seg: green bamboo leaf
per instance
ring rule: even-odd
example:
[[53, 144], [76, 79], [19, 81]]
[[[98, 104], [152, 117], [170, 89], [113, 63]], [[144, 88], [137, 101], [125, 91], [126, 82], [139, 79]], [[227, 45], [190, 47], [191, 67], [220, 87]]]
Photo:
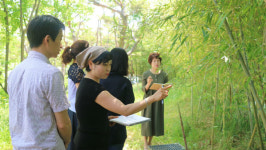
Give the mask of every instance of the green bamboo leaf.
[[[174, 38], [170, 48], [171, 49], [174, 47], [176, 42], [178, 38], [175, 38], [175, 40]], [[177, 37], [177, 36], [178, 35], [174, 36]]]
[[211, 23], [213, 16], [213, 12], [209, 12], [207, 15], [207, 23], [211, 24]]
[[160, 33], [158, 37], [155, 39], [157, 40], [161, 38], [163, 33]]
[[226, 15], [225, 14], [221, 14], [219, 17], [219, 18], [216, 24], [217, 28], [217, 30], [221, 30], [220, 29], [223, 24], [226, 17]]
[[176, 15], [171, 15], [167, 16], [164, 20], [166, 20], [166, 21], [170, 19]]
[[207, 36], [206, 35], [206, 32], [202, 26], [201, 30], [202, 28], [203, 37]]
[[183, 16], [178, 18], [179, 21], [180, 19], [180, 21], [188, 16], [189, 15], [185, 15]]
[[181, 42], [180, 46], [183, 45], [183, 44], [186, 40], [188, 37], [187, 35]]
[[180, 28], [181, 22], [178, 22], [175, 27], [176, 30], [179, 30]]
[[116, 25], [118, 24], [116, 20], [115, 16], [113, 16], [113, 20]]
[[177, 57], [182, 51], [182, 49], [180, 50], [179, 51], [176, 55]]

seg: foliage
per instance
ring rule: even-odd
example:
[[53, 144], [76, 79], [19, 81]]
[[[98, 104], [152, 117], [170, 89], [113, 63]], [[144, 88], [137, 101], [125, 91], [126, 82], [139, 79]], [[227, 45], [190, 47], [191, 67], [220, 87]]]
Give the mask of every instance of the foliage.
[[[162, 55], [162, 69], [168, 73], [170, 81], [174, 86], [166, 103], [167, 110], [166, 115], [166, 136], [154, 138], [154, 144], [174, 143], [179, 142], [184, 145], [179, 119], [177, 115], [177, 103], [179, 103], [187, 136], [189, 149], [210, 149], [210, 144], [214, 144], [215, 149], [246, 149], [254, 127], [255, 122], [253, 106], [249, 109], [248, 101], [249, 81], [253, 80], [260, 100], [265, 102], [265, 83], [266, 79], [265, 72], [265, 46], [266, 32], [265, 25], [266, 21], [265, 0], [219, 0], [216, 7], [214, 0], [186, 0], [150, 1], [134, 0], [125, 2], [127, 6], [129, 28], [127, 32], [129, 36], [133, 31], [136, 37], [141, 37], [141, 41], [135, 51], [129, 56], [130, 62], [129, 73], [141, 79], [142, 73], [150, 68], [147, 61], [149, 53], [156, 51]], [[97, 9], [91, 4], [84, 0], [72, 1], [68, 0], [64, 1], [57, 0], [53, 1], [47, 0], [41, 2], [38, 14], [52, 14], [63, 20], [66, 26], [64, 45], [70, 45], [75, 37], [79, 39], [87, 39], [93, 46], [96, 42], [96, 32], [87, 21], [91, 18], [90, 14]], [[9, 70], [13, 69], [19, 62], [17, 58], [20, 53], [19, 44], [20, 39], [18, 1], [8, 1], [10, 20], [11, 37], [10, 42]], [[105, 14], [97, 19], [102, 19], [102, 44], [109, 49], [115, 47], [115, 29], [120, 27], [118, 15], [112, 16]], [[4, 72], [5, 40], [4, 16], [2, 3], [0, 9], [0, 65], [0, 72]], [[129, 127], [129, 149], [143, 149], [140, 133], [140, 126]], [[24, 25], [27, 23], [34, 0], [23, 0]], [[243, 54], [249, 67], [251, 77], [247, 77], [242, 69], [237, 53], [238, 49]], [[237, 48], [233, 45], [224, 25], [225, 20], [229, 23]], [[143, 96], [138, 83], [135, 89], [136, 99], [141, 100]], [[59, 59], [51, 59], [52, 63], [60, 68], [63, 68]], [[253, 147], [259, 149], [259, 139], [256, 132]], [[265, 130], [259, 117], [260, 128], [265, 143]], [[105, 1], [111, 8], [116, 6], [114, 1]], [[215, 133], [214, 141], [211, 141], [211, 132], [213, 128]], [[128, 40], [129, 49], [133, 45], [134, 41]], [[216, 97], [217, 91], [217, 100], [216, 109], [213, 108]], [[7, 108], [6, 104], [1, 103], [1, 109]], [[0, 82], [3, 83], [4, 76], [0, 74]], [[214, 109], [216, 110], [215, 121], [213, 122]], [[3, 120], [7, 121], [7, 114]], [[216, 83], [219, 87], [216, 92]], [[8, 131], [3, 134], [8, 135]]]
[[8, 95], [2, 90], [0, 90], [0, 110], [2, 114], [1, 113], [0, 120], [0, 149], [6, 150], [7, 149], [12, 149], [11, 142], [11, 140], [9, 130], [8, 123], [9, 125], [9, 118], [8, 120], [9, 113], [8, 106], [9, 108], [8, 101]]
[[[263, 28], [265, 25], [265, 4], [260, 2], [248, 1], [220, 1], [217, 8], [213, 1], [193, 0], [195, 1], [172, 1], [167, 4], [158, 6], [146, 17], [149, 19], [146, 23], [145, 29], [149, 30], [158, 35], [153, 38], [147, 38], [146, 41], [160, 41], [160, 52], [168, 54], [164, 56], [168, 61], [167, 65], [170, 67], [166, 71], [174, 74], [175, 82], [184, 95], [189, 93], [193, 90], [193, 95], [187, 95], [192, 104], [195, 105], [192, 110], [203, 114], [205, 110], [209, 117], [211, 117], [215, 95], [216, 78], [219, 86], [218, 92], [217, 113], [215, 117], [217, 121], [214, 124], [215, 134], [221, 134], [223, 138], [233, 138], [233, 140], [242, 140], [243, 133], [250, 133], [250, 128], [247, 116], [248, 112], [246, 91], [248, 90], [248, 83], [250, 80], [244, 73], [240, 65], [236, 51], [223, 25], [224, 20], [227, 19], [241, 51], [247, 56], [249, 65], [252, 61], [252, 67], [250, 64], [250, 69], [254, 78], [260, 76], [265, 78], [265, 71], [260, 72], [256, 71], [258, 67], [265, 66], [265, 56], [263, 52]], [[265, 90], [259, 86], [264, 84], [265, 82], [261, 80], [256, 80], [256, 87], [261, 100], [265, 94]], [[191, 122], [195, 120], [201, 120], [203, 116], [197, 113], [197, 119], [193, 115]], [[216, 136], [214, 141], [216, 146], [223, 143], [218, 142], [220, 136]], [[222, 128], [223, 118], [223, 113], [225, 113], [225, 123], [226, 127]], [[229, 61], [225, 62], [223, 56], [229, 57]], [[217, 76], [217, 66], [219, 71], [219, 76]], [[205, 134], [210, 138], [210, 133]], [[250, 49], [252, 46], [255, 50]], [[195, 130], [193, 125], [192, 130]], [[221, 129], [227, 130], [224, 132]], [[229, 147], [234, 145], [228, 145]], [[254, 3], [250, 5], [247, 4]]]

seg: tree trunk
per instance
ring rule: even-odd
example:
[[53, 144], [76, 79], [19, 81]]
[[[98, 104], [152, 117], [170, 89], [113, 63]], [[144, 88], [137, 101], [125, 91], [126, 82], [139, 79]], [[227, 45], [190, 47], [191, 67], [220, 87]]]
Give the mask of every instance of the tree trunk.
[[[114, 29], [114, 33], [115, 43], [116, 47], [120, 46], [118, 45], [117, 36], [117, 24]], [[114, 11], [113, 15], [114, 13], [114, 17], [113, 17], [115, 20], [115, 15], [116, 13]]]
[[99, 35], [100, 29], [100, 20], [99, 18], [98, 23], [96, 35], [97, 38], [95, 39], [97, 39], [96, 42], [97, 47], [99, 45], [100, 33]]
[[23, 35], [25, 35], [23, 27], [23, 19], [22, 4], [22, 0], [20, 0], [20, 25], [21, 39], [21, 63], [24, 59], [24, 46], [25, 36]]
[[124, 8], [122, 8], [122, 13], [120, 15], [122, 19], [122, 28], [120, 32], [120, 36], [119, 47], [124, 48], [125, 44], [126, 35], [126, 31], [128, 26], [127, 20], [127, 16], [124, 15]]
[[38, 14], [39, 7], [40, 3], [41, 0], [38, 0], [38, 2], [35, 12], [35, 16], [39, 15]]
[[6, 0], [1, 1], [3, 2], [4, 11], [6, 16], [5, 17], [5, 22], [6, 38], [6, 49], [5, 64], [5, 80], [4, 91], [7, 91], [7, 82], [8, 72], [8, 68], [9, 52], [9, 47], [10, 43], [9, 45], [10, 39], [9, 24], [8, 12], [7, 7], [5, 1]]

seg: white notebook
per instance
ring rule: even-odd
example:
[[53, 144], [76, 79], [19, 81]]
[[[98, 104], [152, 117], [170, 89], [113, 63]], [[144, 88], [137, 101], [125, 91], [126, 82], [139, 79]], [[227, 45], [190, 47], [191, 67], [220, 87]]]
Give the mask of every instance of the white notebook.
[[115, 122], [125, 126], [131, 126], [137, 124], [138, 124], [152, 120], [150, 118], [144, 117], [138, 115], [132, 114], [134, 115], [124, 116], [122, 115], [117, 118], [112, 119], [109, 121], [114, 122]]

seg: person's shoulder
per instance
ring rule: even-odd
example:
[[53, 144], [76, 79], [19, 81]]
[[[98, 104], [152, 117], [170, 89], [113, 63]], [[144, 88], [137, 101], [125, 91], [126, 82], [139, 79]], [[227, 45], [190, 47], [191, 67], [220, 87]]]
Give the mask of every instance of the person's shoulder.
[[105, 83], [108, 82], [109, 84], [112, 83], [117, 83], [121, 84], [130, 82], [130, 80], [125, 76], [118, 74], [110, 74], [108, 78], [106, 79], [101, 80], [101, 83]]
[[143, 76], [150, 75], [152, 73], [148, 70], [144, 72], [143, 75]]
[[131, 81], [126, 77], [124, 76], [122, 77], [124, 82], [131, 85]]
[[52, 76], [63, 76], [63, 74], [57, 67], [52, 65], [53, 64], [43, 64], [43, 66], [41, 66], [40, 70], [38, 71], [40, 71], [42, 75], [54, 77]]
[[69, 69], [78, 69], [79, 68], [77, 64], [75, 63], [74, 63], [70, 65]]
[[12, 74], [16, 74], [14, 75], [22, 73], [26, 70], [28, 70], [32, 68], [32, 66], [33, 68], [35, 64], [29, 61], [29, 59], [25, 58], [27, 59], [25, 59], [20, 63], [13, 69], [11, 71], [9, 75], [10, 76], [12, 76]]
[[47, 71], [51, 72], [52, 73], [56, 73], [60, 72], [61, 74], [61, 72], [57, 67], [52, 65], [53, 64], [47, 64]]
[[169, 75], [164, 71], [162, 69], [161, 74], [163, 74], [165, 76]]

